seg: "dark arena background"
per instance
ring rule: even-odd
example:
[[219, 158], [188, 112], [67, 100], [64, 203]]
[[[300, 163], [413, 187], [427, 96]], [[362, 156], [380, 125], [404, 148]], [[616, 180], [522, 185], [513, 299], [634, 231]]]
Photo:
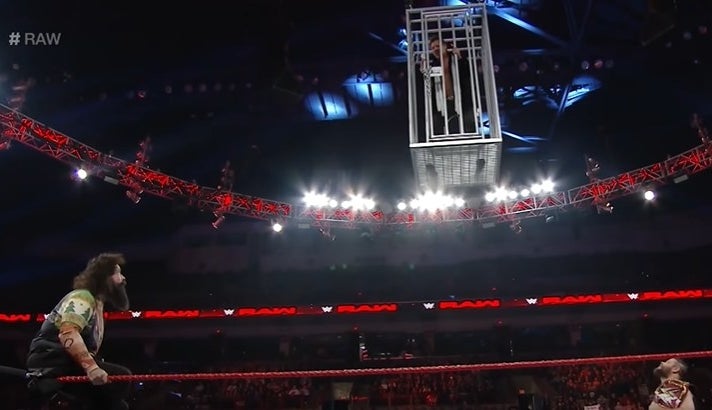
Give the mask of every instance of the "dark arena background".
[[[648, 409], [660, 381], [652, 370], [668, 358], [685, 359], [696, 409], [712, 409], [712, 279], [708, 277], [712, 247], [711, 141], [705, 123], [712, 123], [712, 3], [705, 0], [428, 0], [173, 2], [26, 2], [5, 2], [0, 25], [9, 41], [0, 47], [0, 238], [0, 366], [0, 408], [12, 410], [81, 408], [81, 399], [61, 390], [39, 397], [28, 385], [25, 362], [32, 337], [91, 257], [103, 252], [123, 252], [131, 311], [106, 310], [105, 340], [97, 357], [129, 367], [133, 374], [109, 380], [130, 385], [130, 409], [438, 409], [625, 410]], [[84, 377], [62, 381], [89, 385]]]

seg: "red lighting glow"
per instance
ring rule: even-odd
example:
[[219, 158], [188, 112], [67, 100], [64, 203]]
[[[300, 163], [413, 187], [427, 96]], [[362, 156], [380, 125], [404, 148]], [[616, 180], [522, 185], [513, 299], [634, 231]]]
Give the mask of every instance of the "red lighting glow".
[[355, 223], [399, 226], [405, 224], [450, 222], [475, 220], [484, 223], [511, 222], [513, 218], [520, 219], [545, 216], [552, 211], [576, 207], [600, 206], [620, 197], [634, 194], [650, 188], [667, 184], [676, 179], [688, 177], [712, 167], [712, 144], [703, 126], [696, 125], [703, 142], [694, 148], [656, 163], [609, 178], [592, 180], [587, 184], [564, 191], [554, 192], [544, 192], [540, 195], [517, 199], [510, 196], [501, 202], [486, 204], [478, 208], [456, 208], [423, 213], [401, 207], [395, 212], [384, 213], [380, 210], [370, 210], [370, 206], [360, 211], [340, 207], [314, 208], [309, 206], [297, 208], [288, 203], [250, 196], [198, 185], [143, 166], [143, 162], [133, 163], [108, 155], [43, 125], [29, 117], [0, 105], [0, 138], [5, 142], [15, 141], [58, 160], [103, 171], [104, 175], [131, 190], [139, 180], [142, 193], [168, 199], [181, 199], [201, 209], [219, 210], [221, 216], [236, 215], [265, 220], [284, 220], [292, 218], [311, 223], [317, 222], [323, 230], [332, 225], [353, 227]]
[[[308, 306], [279, 306], [239, 307], [204, 310], [194, 309], [172, 310], [137, 310], [125, 312], [107, 312], [104, 317], [108, 320], [176, 320], [222, 318], [258, 318], [312, 315], [386, 314], [407, 311], [466, 311], [492, 309], [526, 308], [530, 309], [543, 307], [596, 305], [614, 303], [663, 302], [712, 298], [712, 289], [690, 289], [618, 293], [565, 295], [561, 296], [545, 295], [525, 298], [507, 299], [492, 298], [413, 302], [397, 302]], [[0, 323], [27, 323], [33, 320], [40, 322], [45, 319], [46, 314], [12, 313], [0, 313]]]

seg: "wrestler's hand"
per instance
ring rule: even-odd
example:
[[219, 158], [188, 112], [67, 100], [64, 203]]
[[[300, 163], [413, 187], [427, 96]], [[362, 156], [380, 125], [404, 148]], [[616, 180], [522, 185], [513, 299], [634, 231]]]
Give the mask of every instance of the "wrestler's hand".
[[108, 373], [99, 367], [98, 366], [88, 369], [86, 373], [92, 385], [103, 385], [108, 383]]

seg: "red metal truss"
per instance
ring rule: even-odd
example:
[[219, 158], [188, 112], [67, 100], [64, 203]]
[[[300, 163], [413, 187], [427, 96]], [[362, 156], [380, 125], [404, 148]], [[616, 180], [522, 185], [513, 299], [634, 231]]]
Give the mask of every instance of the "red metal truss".
[[606, 179], [594, 179], [589, 183], [569, 190], [533, 196], [526, 198], [488, 203], [476, 208], [449, 209], [427, 212], [397, 211], [390, 213], [379, 211], [357, 211], [342, 208], [320, 209], [293, 206], [287, 203], [230, 192], [228, 187], [221, 189], [200, 186], [151, 169], [141, 162], [129, 162], [110, 156], [50, 128], [4, 105], [0, 105], [0, 143], [13, 140], [73, 166], [82, 166], [93, 174], [128, 188], [137, 194], [148, 194], [169, 199], [181, 199], [193, 206], [223, 215], [230, 214], [265, 220], [285, 221], [288, 217], [296, 222], [313, 225], [328, 233], [331, 227], [380, 226], [410, 226], [421, 223], [438, 223], [472, 221], [484, 223], [510, 222], [580, 206], [594, 206], [684, 177], [712, 168], [712, 144], [708, 138], [702, 138], [703, 144], [663, 161]]
[[569, 205], [588, 205], [607, 201], [630, 194], [638, 192], [643, 189], [667, 184], [677, 177], [692, 175], [712, 167], [712, 144], [704, 143], [692, 149], [669, 158], [663, 162], [656, 163], [636, 170], [627, 172], [614, 177], [595, 181], [585, 185], [568, 190]]
[[339, 208], [321, 208], [303, 207], [296, 218], [318, 222], [333, 222], [347, 225], [356, 223], [365, 224], [383, 224], [385, 221], [385, 214], [381, 211], [359, 211], [351, 209]]
[[474, 212], [472, 208], [462, 208], [447, 209], [432, 211], [418, 212], [412, 214], [412, 220], [416, 223], [430, 223], [453, 222], [473, 220]]
[[232, 214], [261, 219], [268, 219], [290, 216], [292, 211], [290, 204], [215, 189], [188, 182], [154, 170], [107, 155], [4, 106], [0, 106], [0, 122], [3, 137], [19, 142], [61, 161], [77, 166], [82, 165], [95, 174], [118, 181], [118, 183], [141, 194], [145, 193], [168, 199], [184, 199], [194, 206], [208, 209], [227, 214]]
[[521, 219], [540, 216], [552, 211], [563, 209], [569, 204], [565, 192], [556, 192], [516, 200], [484, 205], [477, 210], [476, 219], [485, 222], [507, 222], [516, 219]]

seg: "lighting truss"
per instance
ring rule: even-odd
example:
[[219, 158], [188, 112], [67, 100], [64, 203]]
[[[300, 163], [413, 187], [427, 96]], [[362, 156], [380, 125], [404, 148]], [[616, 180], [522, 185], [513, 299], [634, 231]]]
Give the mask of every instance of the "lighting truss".
[[149, 168], [144, 165], [126, 161], [103, 153], [96, 149], [71, 138], [9, 108], [0, 104], [0, 125], [3, 137], [16, 141], [60, 161], [75, 165], [79, 163], [89, 169], [94, 169], [96, 174], [107, 181], [116, 183], [133, 190], [138, 182], [144, 193], [167, 199], [183, 199], [193, 206], [202, 209], [220, 210], [224, 213], [260, 219], [268, 219], [280, 216], [291, 216], [293, 207], [289, 204], [198, 185]]
[[261, 198], [198, 185], [149, 168], [148, 166], [126, 161], [103, 153], [22, 114], [4, 105], [0, 105], [0, 139], [13, 140], [60, 161], [94, 170], [95, 175], [130, 189], [140, 184], [143, 194], [174, 200], [180, 199], [196, 208], [262, 220], [279, 220], [311, 225], [324, 229], [369, 225], [374, 228], [385, 226], [410, 226], [417, 224], [473, 221], [483, 223], [500, 223], [547, 215], [555, 212], [591, 206], [640, 192], [653, 186], [662, 186], [712, 168], [712, 144], [708, 138], [702, 138], [701, 144], [687, 151], [656, 163], [612, 177], [593, 181], [587, 184], [567, 190], [484, 204], [476, 208], [462, 208], [420, 212], [407, 210], [388, 213], [380, 210], [362, 211], [340, 208], [317, 208], [297, 206], [284, 202]]

